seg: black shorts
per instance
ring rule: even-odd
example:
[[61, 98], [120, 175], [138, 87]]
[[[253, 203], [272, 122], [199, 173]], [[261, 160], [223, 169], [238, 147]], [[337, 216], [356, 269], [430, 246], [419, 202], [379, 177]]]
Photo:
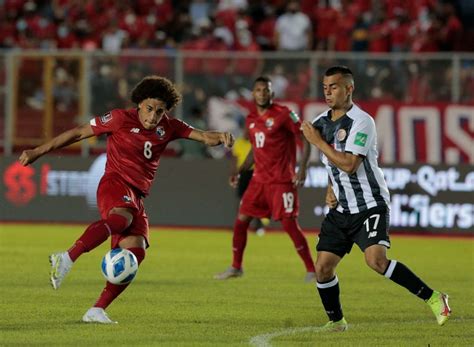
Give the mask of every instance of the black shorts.
[[249, 170], [245, 171], [242, 171], [239, 176], [237, 188], [237, 193], [239, 198], [243, 198], [242, 197], [248, 186], [252, 178], [253, 174], [253, 170]]
[[368, 247], [377, 244], [383, 245], [390, 249], [390, 242], [388, 230], [389, 228], [389, 210], [385, 207], [378, 206], [356, 214], [341, 213], [333, 209], [327, 214], [322, 224], [321, 231], [316, 249], [319, 251], [325, 251], [333, 253], [341, 257], [350, 252], [355, 242], [363, 252]]

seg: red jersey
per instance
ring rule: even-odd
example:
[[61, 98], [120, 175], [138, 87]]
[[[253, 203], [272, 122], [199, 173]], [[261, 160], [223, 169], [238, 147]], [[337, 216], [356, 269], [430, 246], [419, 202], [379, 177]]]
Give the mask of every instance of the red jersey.
[[188, 137], [193, 128], [181, 120], [172, 118], [165, 114], [155, 129], [151, 130], [145, 129], [139, 121], [137, 109], [124, 110], [120, 109], [115, 109], [101, 116], [93, 118], [90, 122], [95, 135], [107, 134], [107, 161], [104, 175], [113, 174], [118, 174], [123, 180], [147, 195], [160, 161], [160, 157], [169, 142], [176, 139]]
[[256, 109], [247, 116], [246, 125], [252, 146], [255, 165], [253, 179], [261, 183], [286, 183], [291, 182], [295, 173], [296, 157], [296, 147], [297, 137], [302, 132], [300, 131], [301, 121], [297, 115], [286, 107], [278, 104], [272, 104], [263, 115], [259, 115]]

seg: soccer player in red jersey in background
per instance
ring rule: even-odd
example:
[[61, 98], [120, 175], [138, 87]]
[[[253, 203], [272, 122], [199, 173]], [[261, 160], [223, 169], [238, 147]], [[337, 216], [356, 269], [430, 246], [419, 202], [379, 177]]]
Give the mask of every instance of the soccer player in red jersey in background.
[[[261, 76], [255, 80], [252, 93], [254, 98], [256, 109], [247, 116], [246, 125], [252, 146], [251, 150], [244, 163], [240, 166], [239, 173], [247, 170], [255, 163], [252, 180], [242, 198], [240, 208], [234, 225], [233, 240], [233, 261], [231, 266], [225, 271], [214, 276], [215, 279], [223, 280], [243, 276], [242, 263], [243, 255], [247, 241], [247, 229], [252, 218], [272, 218], [280, 222], [292, 240], [297, 251], [304, 263], [307, 273], [304, 281], [310, 282], [315, 281], [315, 268], [306, 239], [297, 221], [299, 206], [297, 188], [304, 183], [306, 175], [306, 167], [309, 156], [309, 146], [305, 139], [305, 150], [300, 163], [300, 170], [295, 174], [296, 158], [296, 138], [303, 135], [300, 130], [301, 122], [297, 115], [286, 107], [273, 102], [272, 81], [267, 77]], [[238, 175], [231, 177], [231, 184], [237, 181]]]
[[[33, 149], [24, 151], [19, 158], [20, 163], [27, 166], [43, 155], [51, 151], [90, 137], [107, 133], [107, 162], [104, 175], [99, 184], [97, 195], [99, 208], [102, 219], [91, 224], [68, 251], [51, 255], [51, 282], [54, 289], [58, 288], [75, 261], [84, 253], [92, 250], [101, 244], [111, 235], [111, 247], [128, 249], [136, 255], [139, 265], [145, 256], [145, 250], [148, 246], [148, 220], [142, 200], [148, 193], [159, 164], [160, 156], [169, 142], [179, 138], [185, 138], [201, 142], [211, 146], [223, 144], [228, 147], [233, 146], [234, 138], [230, 133], [198, 130], [177, 119], [171, 117], [166, 113], [180, 102], [181, 96], [172, 83], [165, 78], [157, 76], [147, 76], [132, 90], [131, 99], [138, 107], [131, 109], [115, 109], [101, 116], [93, 118], [89, 123], [64, 132], [50, 141]], [[86, 322], [109, 323], [116, 323], [107, 316], [105, 310], [112, 301], [126, 289], [127, 285], [117, 285], [107, 282], [105, 287], [95, 305], [87, 311], [82, 320]]]

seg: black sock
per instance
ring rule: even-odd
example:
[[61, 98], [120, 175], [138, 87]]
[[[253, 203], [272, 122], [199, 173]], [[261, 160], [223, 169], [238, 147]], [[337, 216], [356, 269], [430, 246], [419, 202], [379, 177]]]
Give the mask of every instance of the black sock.
[[407, 267], [403, 264], [394, 260], [391, 260], [384, 273], [384, 276], [390, 279], [396, 283], [404, 287], [412, 293], [424, 300], [428, 300], [431, 296], [434, 291], [418, 277]]
[[340, 321], [343, 317], [342, 308], [340, 303], [339, 296], [340, 291], [337, 276], [329, 281], [321, 283], [317, 281], [317, 288], [322, 302], [330, 321]]

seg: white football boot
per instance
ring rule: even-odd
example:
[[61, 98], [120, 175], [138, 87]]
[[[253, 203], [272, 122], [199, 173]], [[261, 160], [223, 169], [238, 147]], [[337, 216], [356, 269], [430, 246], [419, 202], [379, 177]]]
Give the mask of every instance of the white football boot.
[[307, 272], [305, 276], [304, 281], [306, 283], [315, 283], [316, 281], [316, 273], [314, 272]]
[[223, 272], [218, 274], [214, 275], [214, 279], [221, 280], [225, 280], [231, 278], [235, 278], [242, 277], [243, 275], [243, 270], [241, 269], [237, 269], [231, 266]]
[[112, 321], [108, 316], [104, 309], [96, 307], [92, 307], [85, 313], [82, 319], [83, 322], [90, 323], [111, 324], [116, 324], [119, 322], [115, 321]]
[[64, 278], [71, 269], [73, 264], [68, 252], [63, 252], [61, 253], [54, 253], [49, 256], [49, 260], [51, 265], [50, 280], [52, 286], [55, 290], [59, 288]]

